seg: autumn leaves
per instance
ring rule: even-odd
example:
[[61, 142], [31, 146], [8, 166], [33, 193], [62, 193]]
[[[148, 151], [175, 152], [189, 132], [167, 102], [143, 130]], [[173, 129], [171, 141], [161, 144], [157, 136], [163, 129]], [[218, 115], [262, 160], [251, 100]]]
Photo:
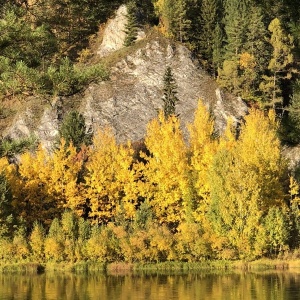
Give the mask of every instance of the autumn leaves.
[[189, 132], [188, 143], [184, 138], [179, 119], [173, 115], [165, 117], [162, 112], [149, 123], [144, 141], [146, 151], [141, 151], [138, 156], [131, 143], [118, 145], [112, 131], [106, 128], [98, 131], [95, 135], [92, 146], [84, 147], [78, 152], [72, 144], [67, 146], [63, 139], [58, 149], [51, 154], [40, 147], [35, 153], [22, 154], [19, 166], [9, 165], [2, 160], [2, 165], [11, 188], [13, 197], [12, 204], [13, 208], [26, 222], [30, 228], [36, 220], [49, 226], [54, 217], [59, 217], [67, 208], [95, 224], [106, 225], [122, 220], [125, 229], [131, 224], [137, 224], [135, 230], [141, 234], [150, 218], [153, 226], [162, 226], [170, 233], [181, 239], [177, 244], [178, 249], [184, 248], [192, 250], [191, 241], [197, 236], [197, 258], [208, 255], [223, 258], [249, 258], [258, 257], [268, 252], [275, 243], [278, 251], [288, 244], [290, 228], [277, 226], [281, 217], [283, 225], [291, 212], [287, 201], [288, 189], [287, 165], [281, 154], [281, 147], [277, 135], [277, 125], [273, 111], [268, 114], [252, 109], [237, 133], [232, 121], [228, 120], [228, 125], [223, 135], [217, 138], [214, 129], [214, 123], [205, 107], [200, 100], [193, 123], [188, 126]]

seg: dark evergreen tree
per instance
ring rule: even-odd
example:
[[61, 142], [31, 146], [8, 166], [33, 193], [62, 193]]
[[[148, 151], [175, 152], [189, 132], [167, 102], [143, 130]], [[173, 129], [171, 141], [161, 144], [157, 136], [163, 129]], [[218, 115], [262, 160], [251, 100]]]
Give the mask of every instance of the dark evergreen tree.
[[199, 46], [200, 46], [199, 42], [199, 38], [202, 34], [201, 25], [199, 14], [201, 10], [201, 0], [187, 0], [186, 4], [187, 12], [187, 16], [190, 21], [191, 19], [191, 22], [187, 32], [188, 37], [188, 41], [187, 45], [197, 56], [199, 53]]
[[1, 17], [0, 28], [1, 35], [0, 38], [0, 48], [1, 56], [5, 57], [10, 60], [10, 64], [16, 64], [16, 62], [20, 60], [29, 67], [39, 67], [46, 59], [50, 59], [57, 49], [56, 42], [54, 36], [45, 25], [33, 26], [28, 21], [25, 10], [17, 7], [10, 7], [6, 9]]
[[127, 5], [127, 22], [125, 28], [126, 38], [125, 36], [124, 46], [127, 46], [125, 47], [132, 45], [135, 41], [137, 37], [138, 26], [137, 13], [137, 9], [136, 5], [134, 1], [130, 1]]
[[0, 157], [6, 157], [9, 161], [13, 162], [16, 161], [16, 156], [21, 154], [27, 151], [33, 151], [37, 148], [38, 144], [38, 139], [34, 136], [30, 136], [24, 138], [18, 139], [14, 139], [14, 140], [8, 137], [0, 141]]
[[267, 33], [268, 35], [267, 29], [263, 22], [263, 15], [260, 8], [256, 6], [252, 6], [250, 9], [251, 18], [249, 18], [246, 35], [246, 41], [244, 45], [244, 50], [254, 56], [256, 65], [256, 70], [258, 74], [262, 74], [266, 68], [269, 60], [271, 50], [267, 43], [266, 39]]
[[171, 36], [180, 41], [181, 42], [187, 41], [189, 29], [191, 25], [191, 20], [189, 20], [187, 13], [187, 1], [185, 0], [177, 0], [173, 3], [168, 5], [172, 5], [173, 9], [172, 10], [172, 17], [170, 21], [170, 30], [172, 34]]
[[218, 80], [219, 80], [219, 84], [235, 94], [240, 95], [241, 91], [241, 80], [239, 72], [239, 61], [246, 38], [247, 27], [249, 18], [248, 11], [250, 7], [250, 0], [225, 0], [224, 3], [225, 14], [224, 19], [225, 43], [224, 59], [222, 69], [220, 69]]
[[145, 0], [141, 1], [135, 0], [137, 8], [137, 18], [139, 23], [144, 24], [157, 25], [158, 23], [158, 19], [155, 14], [154, 7], [152, 0]]
[[287, 109], [287, 114], [284, 115], [282, 120], [280, 133], [281, 135], [281, 139], [284, 143], [291, 144], [299, 144], [300, 142], [300, 82], [298, 79], [294, 85], [294, 90], [292, 98], [290, 104]]
[[259, 85], [262, 81], [262, 77], [267, 67], [270, 55], [271, 49], [266, 40], [266, 36], [268, 35], [267, 30], [263, 22], [263, 16], [259, 7], [253, 6], [249, 8], [249, 10], [251, 17], [248, 21], [247, 29], [246, 34], [246, 40], [241, 51], [239, 65], [240, 69], [241, 83], [241, 95], [245, 100], [252, 101], [260, 101]]
[[224, 21], [226, 37], [226, 47], [225, 58], [228, 60], [235, 60], [240, 52], [243, 46], [246, 39], [246, 34], [249, 16], [248, 14], [250, 6], [249, 5], [249, 0], [225, 0], [225, 17]]
[[300, 55], [300, 23], [299, 25], [300, 16], [298, 21], [293, 21], [289, 23], [289, 27], [288, 29], [293, 37], [295, 48], [294, 50], [295, 60], [299, 61]]
[[213, 37], [212, 54], [212, 65], [214, 73], [214, 74], [218, 74], [220, 69], [222, 65], [223, 57], [223, 51], [224, 35], [223, 31], [219, 23], [217, 23]]
[[266, 26], [268, 26], [271, 21], [275, 18], [285, 19], [284, 18], [285, 15], [286, 17], [287, 11], [285, 8], [287, 8], [286, 4], [283, 3], [288, 1], [286, 0], [280, 0], [282, 1], [274, 0], [266, 0], [262, 1], [260, 0], [256, 0], [257, 5], [261, 7], [264, 14], [264, 21]]
[[13, 228], [13, 210], [11, 202], [12, 200], [12, 196], [9, 188], [8, 183], [3, 173], [0, 173], [0, 238], [5, 236], [9, 236], [12, 234]]
[[71, 142], [79, 151], [80, 147], [84, 144], [87, 145], [91, 143], [91, 139], [92, 137], [90, 133], [87, 133], [85, 122], [83, 115], [76, 111], [73, 111], [68, 114], [64, 119], [62, 124], [59, 130], [59, 139], [63, 138], [66, 142], [67, 147]]
[[200, 19], [201, 29], [201, 33], [199, 37], [199, 49], [202, 56], [207, 62], [208, 66], [208, 70], [212, 68], [213, 60], [213, 49], [218, 46], [213, 44], [216, 42], [220, 42], [215, 40], [216, 38], [220, 38], [215, 36], [216, 33], [219, 34], [219, 32], [216, 32], [217, 14], [217, 4], [218, 0], [203, 0], [201, 7]]
[[170, 66], [169, 65], [166, 69], [163, 79], [164, 83], [164, 87], [163, 92], [164, 90], [163, 100], [164, 104], [163, 108], [164, 114], [166, 118], [171, 115], [175, 115], [175, 108], [176, 104], [179, 100], [177, 97], [177, 86], [172, 70]]

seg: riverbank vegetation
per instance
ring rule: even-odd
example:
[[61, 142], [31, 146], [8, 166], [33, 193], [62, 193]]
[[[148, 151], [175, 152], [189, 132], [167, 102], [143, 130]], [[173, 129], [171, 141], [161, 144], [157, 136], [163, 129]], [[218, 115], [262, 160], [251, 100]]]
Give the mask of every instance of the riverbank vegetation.
[[[238, 129], [229, 121], [224, 135], [217, 137], [214, 131], [214, 123], [204, 105], [199, 100], [199, 106], [195, 114], [194, 122], [189, 126], [189, 140], [185, 141], [179, 119], [173, 115], [165, 117], [162, 112], [148, 124], [147, 132], [143, 143], [118, 145], [110, 128], [100, 129], [94, 136], [92, 144], [77, 148], [62, 139], [52, 154], [40, 147], [34, 152], [28, 151], [20, 155], [18, 164], [10, 163], [6, 157], [1, 158], [1, 228], [0, 259], [4, 262], [27, 260], [39, 262], [77, 262], [84, 261], [107, 262], [119, 261], [130, 262], [197, 261], [212, 259], [242, 259], [251, 260], [263, 257], [282, 257], [290, 251], [296, 253], [300, 245], [299, 188], [297, 181], [288, 171], [287, 163], [282, 156], [281, 147], [277, 132], [278, 127], [273, 109], [267, 113], [252, 109]], [[78, 114], [73, 114], [79, 121]]]
[[[180, 122], [173, 110], [164, 115], [161, 111], [149, 124], [143, 141], [118, 145], [110, 128], [101, 128], [92, 136], [87, 136], [83, 117], [76, 112], [68, 118], [72, 124], [63, 124], [60, 131], [61, 139], [51, 153], [40, 146], [33, 151], [36, 141], [2, 141], [0, 167], [0, 259], [2, 263], [32, 262], [40, 264], [51, 263], [99, 263], [124, 262], [128, 263], [181, 262], [194, 262], [212, 260], [252, 260], [264, 257], [298, 258], [300, 243], [300, 198], [297, 172], [291, 171], [282, 155], [282, 143], [299, 143], [299, 83], [298, 79], [299, 33], [298, 22], [300, 14], [296, 1], [282, 1], [276, 5], [271, 1], [218, 1], [176, 0], [173, 6], [171, 0], [130, 3], [132, 17], [126, 29], [132, 35], [137, 27], [133, 22], [156, 24], [156, 29], [171, 39], [185, 43], [204, 67], [218, 81], [219, 85], [248, 102], [249, 114], [242, 120], [229, 120], [225, 132], [221, 135], [216, 132], [213, 120], [201, 101], [187, 133], [182, 132]], [[86, 47], [90, 37], [122, 1], [82, 1], [74, 1], [46, 0], [42, 1], [10, 1], [0, 8], [1, 22], [0, 55], [0, 100], [41, 95], [49, 98], [74, 95], [92, 81], [108, 79], [108, 72], [103, 65], [91, 65]], [[13, 148], [18, 148], [19, 156], [17, 160], [12, 156]], [[135, 42], [134, 36], [130, 36], [130, 45]]]

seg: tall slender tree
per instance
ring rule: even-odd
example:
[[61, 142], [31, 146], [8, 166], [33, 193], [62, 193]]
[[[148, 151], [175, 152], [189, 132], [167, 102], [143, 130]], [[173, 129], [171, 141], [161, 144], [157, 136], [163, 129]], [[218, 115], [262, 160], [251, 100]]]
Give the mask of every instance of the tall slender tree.
[[176, 0], [174, 4], [174, 11], [172, 19], [170, 25], [171, 25], [170, 29], [173, 37], [181, 42], [187, 41], [188, 36], [188, 32], [191, 25], [191, 20], [188, 19], [187, 10], [187, 5], [186, 0]]
[[248, 12], [250, 5], [249, 0], [225, 0], [224, 8], [225, 8], [224, 26], [226, 35], [225, 59], [230, 60], [236, 60], [243, 47], [245, 41], [249, 15], [248, 16]]
[[214, 72], [215, 75], [219, 74], [223, 59], [223, 51], [224, 35], [223, 31], [220, 25], [220, 23], [217, 23], [215, 29], [214, 36], [213, 34], [214, 40], [213, 38], [212, 53], [212, 64]]
[[225, 12], [224, 21], [224, 28], [226, 36], [225, 41], [225, 46], [223, 67], [220, 70], [218, 79], [220, 85], [228, 88], [232, 92], [236, 94], [240, 94], [241, 90], [241, 80], [240, 76], [239, 63], [240, 55], [242, 52], [243, 46], [245, 42], [249, 15], [248, 16], [248, 11], [250, 7], [250, 0], [226, 0], [224, 3]]
[[291, 67], [294, 60], [292, 50], [294, 46], [292, 36], [286, 33], [283, 29], [280, 20], [276, 18], [272, 20], [268, 28], [271, 34], [269, 42], [273, 48], [270, 61], [268, 67], [270, 74], [263, 77], [264, 81], [260, 84], [260, 88], [264, 95], [264, 104], [275, 107], [280, 104], [282, 104], [282, 96], [281, 85], [284, 79], [290, 79], [293, 73], [293, 69]]
[[126, 47], [132, 45], [135, 41], [137, 37], [138, 26], [137, 13], [137, 9], [135, 1], [131, 1], [126, 5], [127, 9], [127, 22], [125, 26], [125, 31], [126, 35], [125, 39], [124, 44]]
[[203, 57], [208, 63], [208, 68], [211, 68], [212, 64], [213, 56], [213, 51], [216, 38], [218, 39], [219, 37], [215, 37], [216, 32], [217, 18], [217, 8], [218, 10], [217, 4], [218, 0], [203, 0], [201, 6], [200, 19], [201, 33], [199, 37], [200, 51]]
[[173, 115], [165, 117], [161, 111], [158, 117], [149, 123], [145, 140], [145, 143], [150, 153], [150, 157], [145, 155], [146, 164], [143, 171], [144, 181], [143, 190], [139, 193], [148, 200], [159, 223], [164, 224], [168, 224], [171, 229], [175, 229], [181, 220], [185, 220], [191, 211], [190, 192], [189, 178], [188, 173], [187, 148], [184, 142], [182, 132], [180, 128], [180, 123], [177, 117]]
[[163, 33], [168, 37], [174, 38], [181, 41], [185, 41], [188, 36], [188, 30], [191, 26], [191, 22], [188, 17], [187, 12], [187, 0], [154, 0], [154, 6], [157, 14], [160, 20], [160, 28]]
[[176, 108], [175, 110], [176, 103], [180, 100], [177, 97], [177, 86], [172, 70], [170, 66], [169, 65], [166, 69], [163, 79], [164, 85], [163, 91], [164, 93], [163, 98], [162, 98], [164, 103], [163, 108], [164, 114], [166, 118], [171, 115], [175, 115]]
[[91, 143], [91, 133], [88, 133], [86, 128], [84, 116], [80, 113], [76, 111], [73, 111], [66, 115], [66, 116], [59, 130], [59, 140], [64, 139], [65, 143], [66, 141], [66, 146], [68, 146], [72, 143], [76, 148], [78, 152], [80, 148], [83, 144], [88, 145]]

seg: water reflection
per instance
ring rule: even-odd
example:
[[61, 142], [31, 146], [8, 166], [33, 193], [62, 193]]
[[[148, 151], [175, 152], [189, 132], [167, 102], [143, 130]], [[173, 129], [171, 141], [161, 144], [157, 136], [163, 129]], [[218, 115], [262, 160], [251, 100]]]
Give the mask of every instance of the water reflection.
[[218, 299], [234, 300], [245, 299], [274, 300], [280, 299], [289, 300], [300, 299], [300, 273], [279, 271], [277, 272], [243, 272], [221, 273], [209, 273], [205, 272], [184, 274], [158, 274], [105, 275], [101, 274], [93, 275], [84, 275], [49, 273], [35, 276], [13, 275], [0, 275], [0, 300], [84, 300], [92, 300], [96, 299], [107, 300], [126, 300], [130, 299], [139, 300], [161, 300], [173, 300]]

